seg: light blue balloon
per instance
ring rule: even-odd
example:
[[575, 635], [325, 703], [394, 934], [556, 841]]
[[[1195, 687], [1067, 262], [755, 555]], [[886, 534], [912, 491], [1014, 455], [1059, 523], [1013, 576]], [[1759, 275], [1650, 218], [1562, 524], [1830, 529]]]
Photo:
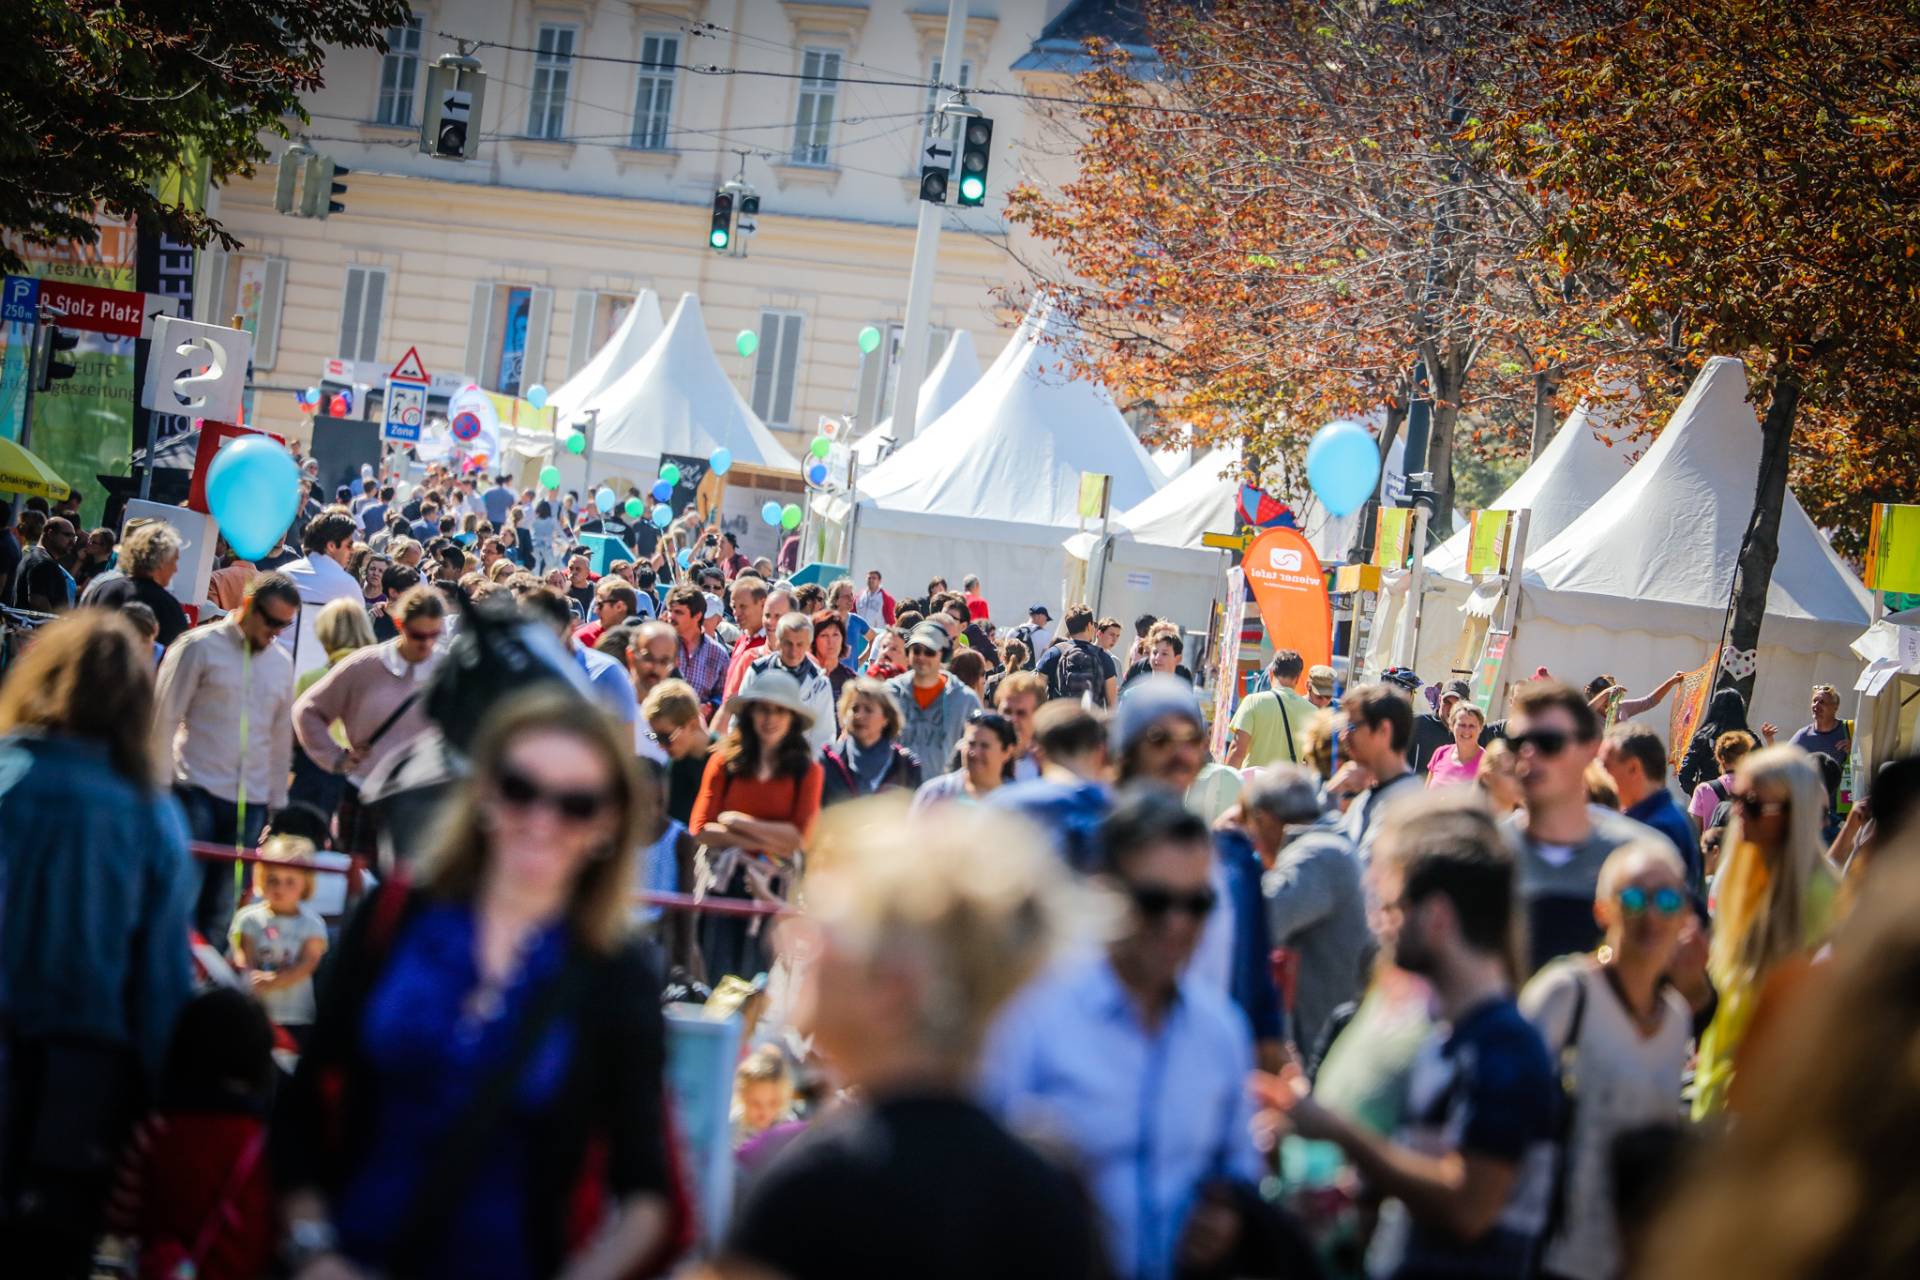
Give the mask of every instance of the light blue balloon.
[[596, 491], [595, 498], [596, 504], [602, 513], [611, 513], [614, 509], [616, 498], [614, 490], [607, 486], [602, 486]]
[[206, 494], [209, 510], [234, 552], [241, 558], [255, 561], [271, 552], [291, 525], [299, 505], [300, 471], [285, 449], [263, 434], [239, 438], [219, 451], [207, 473]]
[[548, 399], [548, 390], [543, 385], [535, 384], [527, 390], [526, 399], [536, 410], [544, 408]]
[[667, 528], [672, 522], [672, 513], [669, 506], [663, 504], [655, 506], [651, 514], [652, 523], [658, 528], [663, 529]]
[[674, 486], [665, 480], [657, 480], [652, 487], [651, 492], [654, 499], [659, 502], [666, 502], [671, 496]]
[[692, 552], [690, 548], [683, 548], [678, 552], [677, 561], [680, 567], [684, 570], [690, 566], [692, 559]]
[[724, 475], [730, 470], [733, 460], [730, 450], [723, 446], [715, 449], [709, 459], [710, 467], [715, 475]]
[[766, 501], [761, 509], [762, 521], [771, 526], [780, 526], [782, 515], [782, 509], [779, 503], [772, 501]]
[[1381, 462], [1379, 450], [1371, 435], [1362, 427], [1350, 421], [1338, 421], [1321, 428], [1310, 443], [1305, 457], [1309, 486], [1331, 515], [1338, 517], [1347, 515], [1360, 508], [1374, 491], [1379, 477]]

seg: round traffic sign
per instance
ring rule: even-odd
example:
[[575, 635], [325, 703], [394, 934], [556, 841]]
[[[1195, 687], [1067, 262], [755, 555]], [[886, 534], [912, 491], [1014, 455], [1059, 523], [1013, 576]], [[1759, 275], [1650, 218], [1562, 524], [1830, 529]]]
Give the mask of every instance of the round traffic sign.
[[410, 427], [417, 427], [421, 425], [422, 419], [422, 411], [416, 406], [408, 406], [401, 411], [400, 422], [404, 425]]
[[477, 439], [481, 432], [482, 424], [477, 414], [471, 411], [464, 411], [453, 418], [450, 424], [451, 433], [457, 439], [467, 442]]

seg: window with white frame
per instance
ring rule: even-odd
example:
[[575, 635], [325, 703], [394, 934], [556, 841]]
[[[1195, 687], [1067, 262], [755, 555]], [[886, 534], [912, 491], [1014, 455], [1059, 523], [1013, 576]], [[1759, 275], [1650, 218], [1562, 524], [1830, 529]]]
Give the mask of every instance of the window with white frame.
[[385, 269], [349, 266], [346, 273], [337, 355], [344, 360], [372, 361], [379, 358], [381, 318], [387, 274]]
[[755, 414], [770, 426], [790, 426], [792, 421], [802, 316], [797, 313], [768, 310], [761, 313], [760, 342], [754, 371], [752, 404]]
[[383, 59], [376, 119], [379, 124], [406, 126], [413, 125], [418, 82], [423, 25], [422, 17], [412, 16], [405, 23], [389, 28], [386, 36], [388, 49]]
[[577, 31], [574, 26], [562, 24], [540, 24], [537, 33], [527, 132], [530, 137], [557, 140], [565, 136], [566, 111]]
[[841, 66], [841, 52], [829, 49], [809, 48], [804, 51], [791, 161], [796, 164], [822, 166], [829, 164], [832, 129], [836, 105], [837, 82]]
[[666, 150], [669, 146], [671, 112], [674, 92], [679, 42], [678, 35], [645, 35], [643, 42], [630, 146], [644, 150]]

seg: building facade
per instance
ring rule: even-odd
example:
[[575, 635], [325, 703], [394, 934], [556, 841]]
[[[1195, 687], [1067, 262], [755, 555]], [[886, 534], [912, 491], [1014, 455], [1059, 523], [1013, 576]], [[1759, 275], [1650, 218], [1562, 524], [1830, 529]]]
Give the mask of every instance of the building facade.
[[[861, 429], [887, 415], [914, 240], [921, 152], [927, 144], [947, 6], [937, 0], [421, 0], [409, 22], [389, 33], [390, 52], [344, 51], [328, 61], [325, 87], [307, 98], [306, 143], [348, 169], [343, 211], [319, 221], [274, 212], [275, 166], [220, 189], [214, 209], [242, 248], [203, 254], [198, 290], [212, 315], [241, 314], [257, 336], [255, 422], [299, 435], [305, 426], [289, 390], [318, 382], [329, 359], [383, 367], [415, 347], [430, 373], [470, 376], [496, 392], [560, 386], [612, 332], [638, 292], [652, 287], [668, 312], [684, 291], [699, 295], [715, 348], [742, 394], [796, 455], [824, 417], [853, 416]], [[1006, 342], [994, 289], [1025, 283], [1001, 216], [1005, 194], [1023, 175], [1059, 162], [1041, 113], [1054, 108], [1014, 95], [1060, 93], [1074, 45], [1058, 35], [1086, 0], [970, 0], [960, 83], [1001, 93], [971, 99], [995, 123], [987, 205], [946, 209], [932, 313], [936, 347], [954, 327], [970, 328], [985, 362]], [[428, 66], [466, 40], [488, 74], [476, 159], [455, 163], [422, 155], [417, 140]], [[714, 190], [738, 176], [758, 190], [762, 207], [744, 257], [707, 248]], [[862, 355], [857, 334], [871, 324], [887, 336], [876, 353]], [[735, 335], [750, 328], [760, 339], [752, 358], [735, 355]]]

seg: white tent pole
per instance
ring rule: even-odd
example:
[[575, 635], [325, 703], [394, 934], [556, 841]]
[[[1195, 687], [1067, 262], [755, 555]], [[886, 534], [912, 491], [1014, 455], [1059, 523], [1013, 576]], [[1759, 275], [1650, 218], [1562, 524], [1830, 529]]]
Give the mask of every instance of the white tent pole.
[[1412, 667], [1415, 659], [1425, 579], [1425, 551], [1429, 514], [1423, 506], [1415, 509], [1413, 536], [1413, 559], [1408, 586], [1408, 600], [1405, 606], [1410, 616], [1404, 620], [1397, 637], [1399, 642], [1395, 656], [1395, 665], [1403, 667]]
[[1511, 663], [1515, 656], [1513, 633], [1517, 625], [1519, 601], [1531, 515], [1530, 509], [1523, 509], [1517, 513], [1507, 571], [1508, 577], [1498, 612], [1499, 629], [1508, 635], [1507, 648], [1487, 711], [1490, 717], [1504, 717], [1505, 691], [1511, 683]]

